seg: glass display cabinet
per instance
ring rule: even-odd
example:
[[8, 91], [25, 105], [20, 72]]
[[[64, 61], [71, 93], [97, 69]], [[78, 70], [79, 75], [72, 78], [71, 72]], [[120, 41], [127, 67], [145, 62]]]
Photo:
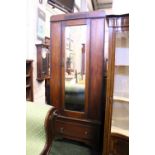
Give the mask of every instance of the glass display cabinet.
[[108, 56], [107, 73], [106, 106], [106, 116], [105, 114], [106, 119], [104, 131], [105, 133], [104, 140], [105, 140], [104, 144], [104, 148], [106, 148], [104, 151], [104, 155], [128, 155], [129, 153], [129, 14], [126, 14], [122, 15], [110, 15], [106, 17], [107, 19], [108, 28], [109, 48]]

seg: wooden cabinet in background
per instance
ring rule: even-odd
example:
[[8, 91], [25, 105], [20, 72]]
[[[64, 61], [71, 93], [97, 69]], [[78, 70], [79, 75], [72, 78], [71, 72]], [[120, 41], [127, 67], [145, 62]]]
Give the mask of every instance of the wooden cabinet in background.
[[111, 135], [110, 140], [111, 138], [110, 147], [110, 155], [129, 155], [129, 137], [126, 136], [121, 134], [115, 133], [111, 133]]
[[32, 67], [33, 60], [26, 60], [26, 100], [29, 101], [33, 101], [33, 65]]
[[[125, 14], [121, 15], [108, 15], [106, 18], [107, 23], [108, 27], [108, 41], [109, 47], [108, 52], [107, 75], [106, 101], [105, 127], [104, 130], [104, 155], [109, 155], [110, 151], [110, 145], [112, 145], [111, 152], [112, 155], [128, 155], [129, 153], [129, 143], [124, 141], [128, 141], [129, 137], [129, 14]], [[123, 139], [122, 137], [127, 137]]]
[[49, 45], [47, 44], [36, 44], [37, 54], [37, 79], [38, 81], [42, 81], [46, 79], [44, 78], [49, 78], [50, 74], [49, 57], [50, 57], [49, 52]]
[[50, 76], [49, 78], [45, 78], [45, 96], [46, 102], [49, 106], [50, 105], [52, 104], [50, 100]]

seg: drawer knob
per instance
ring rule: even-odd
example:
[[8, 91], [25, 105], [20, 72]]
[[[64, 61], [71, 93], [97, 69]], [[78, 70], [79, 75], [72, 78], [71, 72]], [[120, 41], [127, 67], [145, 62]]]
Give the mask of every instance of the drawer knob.
[[60, 129], [61, 134], [62, 133], [64, 132], [64, 128], [62, 126]]
[[85, 135], [89, 134], [87, 133], [89, 132], [85, 131]]

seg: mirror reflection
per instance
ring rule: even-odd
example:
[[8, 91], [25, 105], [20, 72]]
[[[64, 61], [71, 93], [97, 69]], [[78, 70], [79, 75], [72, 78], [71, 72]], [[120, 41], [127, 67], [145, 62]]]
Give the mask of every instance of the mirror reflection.
[[84, 106], [85, 100], [85, 84], [86, 64], [86, 53], [85, 49], [86, 43], [86, 25], [82, 25], [78, 26], [67, 26], [65, 29], [65, 100], [64, 105], [65, 109], [75, 111], [83, 112], [84, 110], [85, 104]]

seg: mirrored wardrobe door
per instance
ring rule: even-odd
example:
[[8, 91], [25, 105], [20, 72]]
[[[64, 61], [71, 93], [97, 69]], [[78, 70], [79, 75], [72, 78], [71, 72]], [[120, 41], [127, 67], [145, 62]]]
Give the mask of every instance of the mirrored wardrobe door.
[[65, 89], [64, 98], [64, 109], [67, 110], [73, 111], [84, 112], [85, 108], [85, 90], [86, 66], [86, 53], [85, 49], [86, 41], [86, 32], [87, 26], [85, 25], [81, 25], [77, 26], [66, 26], [65, 29], [65, 48], [64, 59], [65, 57], [64, 70]]

